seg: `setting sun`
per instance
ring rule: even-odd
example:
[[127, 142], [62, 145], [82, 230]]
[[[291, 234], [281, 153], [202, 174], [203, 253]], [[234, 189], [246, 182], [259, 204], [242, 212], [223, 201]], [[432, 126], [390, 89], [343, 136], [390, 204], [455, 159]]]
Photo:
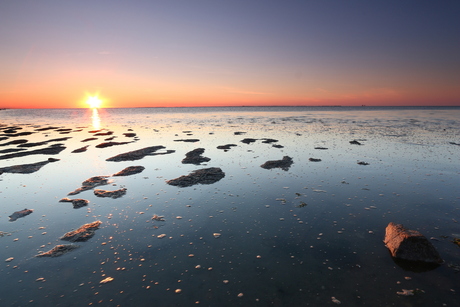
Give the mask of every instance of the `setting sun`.
[[102, 104], [102, 100], [96, 95], [97, 96], [89, 96], [86, 101], [86, 104], [88, 104], [90, 108], [97, 109], [95, 108], [100, 108]]

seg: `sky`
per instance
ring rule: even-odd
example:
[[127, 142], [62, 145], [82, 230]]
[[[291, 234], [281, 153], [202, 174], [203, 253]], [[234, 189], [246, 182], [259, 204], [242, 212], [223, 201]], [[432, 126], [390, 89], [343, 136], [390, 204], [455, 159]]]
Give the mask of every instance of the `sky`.
[[89, 96], [98, 95], [103, 101], [103, 107], [159, 107], [287, 105], [341, 105], [345, 106], [376, 105], [460, 105], [460, 0], [427, 1], [423, 0], [323, 0], [319, 1], [295, 0], [133, 0], [26, 1], [0, 0], [0, 108], [69, 108], [88, 107], [85, 102]]

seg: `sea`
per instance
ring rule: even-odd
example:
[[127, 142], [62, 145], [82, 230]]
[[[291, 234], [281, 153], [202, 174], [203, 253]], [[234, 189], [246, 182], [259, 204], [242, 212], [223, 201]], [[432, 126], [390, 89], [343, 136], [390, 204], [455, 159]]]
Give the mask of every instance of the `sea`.
[[[0, 109], [0, 306], [336, 306], [458, 306], [460, 297], [460, 107], [211, 107], [203, 108], [50, 109]], [[430, 241], [443, 259], [441, 265], [427, 266], [399, 261], [391, 256], [384, 242], [386, 226], [391, 222], [418, 231]], [[172, 185], [170, 180], [209, 168], [219, 168], [224, 176], [183, 186]], [[95, 220], [102, 223], [87, 239], [71, 243], [61, 239], [63, 235]], [[127, 161], [110, 161], [110, 157], [158, 145], [159, 151]], [[84, 185], [83, 181], [96, 176], [107, 176], [108, 184], [87, 189], [76, 195], [67, 195]], [[57, 257], [37, 257], [62, 244], [72, 244], [77, 248]], [[125, 191], [121, 197], [98, 197], [96, 189]], [[112, 176], [130, 166], [141, 166], [144, 170], [128, 176]], [[195, 164], [183, 163], [192, 150], [203, 158]], [[268, 161], [280, 161], [292, 161], [282, 167], [261, 167]], [[61, 199], [87, 199], [87, 205], [79, 207]], [[33, 210], [30, 214], [14, 219], [13, 213], [25, 209]], [[58, 148], [62, 151], [51, 153], [40, 149]]]

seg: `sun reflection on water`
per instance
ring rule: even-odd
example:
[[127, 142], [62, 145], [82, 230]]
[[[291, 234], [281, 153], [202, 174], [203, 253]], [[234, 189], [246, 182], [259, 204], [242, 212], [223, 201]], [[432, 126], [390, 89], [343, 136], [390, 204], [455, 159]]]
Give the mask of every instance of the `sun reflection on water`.
[[92, 111], [92, 123], [93, 127], [95, 130], [99, 130], [101, 125], [101, 120], [99, 115], [98, 110], [97, 108], [93, 108]]

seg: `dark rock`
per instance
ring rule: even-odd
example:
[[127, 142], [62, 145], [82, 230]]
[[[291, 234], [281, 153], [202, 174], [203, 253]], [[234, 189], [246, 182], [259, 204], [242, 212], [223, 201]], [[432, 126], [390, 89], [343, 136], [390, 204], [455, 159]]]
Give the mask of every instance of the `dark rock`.
[[10, 137], [14, 137], [25, 136], [30, 135], [36, 132], [21, 132], [19, 133], [14, 133], [8, 134], [4, 134], [4, 136]]
[[261, 165], [261, 167], [265, 169], [280, 168], [285, 171], [289, 170], [290, 167], [293, 163], [292, 158], [288, 156], [284, 156], [282, 160], [274, 160], [268, 161]]
[[97, 186], [106, 185], [110, 182], [106, 179], [110, 176], [96, 176], [88, 179], [83, 182], [82, 183], [82, 187], [79, 188], [72, 192], [68, 193], [68, 195], [75, 195], [81, 192], [92, 189]]
[[329, 148], [323, 147], [316, 147], [313, 149], [322, 150], [326, 150]]
[[82, 142], [86, 142], [94, 140], [98, 140], [98, 138], [88, 138], [81, 141]]
[[166, 181], [167, 184], [175, 186], [183, 187], [187, 187], [192, 186], [198, 184], [212, 184], [220, 180], [225, 177], [225, 173], [219, 168], [214, 167], [212, 168], [200, 169], [194, 171], [188, 175], [179, 177], [171, 180]]
[[96, 133], [101, 131], [103, 130], [98, 129], [100, 130], [91, 130], [87, 132], [89, 133]]
[[59, 132], [65, 132], [72, 131], [72, 128], [59, 128], [61, 129], [57, 129], [54, 131]]
[[174, 150], [167, 150], [167, 152], [161, 153], [154, 153], [160, 149], [164, 149], [166, 147], [159, 145], [161, 146], [153, 146], [129, 152], [120, 154], [106, 159], [106, 161], [120, 162], [121, 161], [132, 161], [141, 159], [148, 155], [150, 156], [174, 153], [176, 151]]
[[87, 149], [89, 146], [90, 145], [85, 145], [87, 146], [84, 146], [80, 148], [73, 150], [72, 153], [81, 153], [87, 151]]
[[9, 220], [10, 222], [15, 221], [19, 218], [21, 218], [30, 214], [33, 212], [33, 209], [22, 209], [24, 210], [17, 211], [13, 213], [13, 214], [8, 217], [10, 218]]
[[29, 151], [24, 151], [0, 156], [0, 160], [13, 158], [26, 156], [31, 155], [39, 154], [48, 155], [54, 155], [58, 154], [65, 149], [67, 148], [61, 144], [55, 144], [46, 148]]
[[263, 138], [262, 141], [262, 143], [274, 143], [279, 141], [275, 139], [266, 138]]
[[136, 135], [136, 133], [124, 133], [122, 134], [126, 137], [135, 137]]
[[76, 230], [68, 232], [59, 239], [72, 242], [83, 242], [88, 240], [94, 236], [96, 231], [102, 223], [101, 221], [96, 221], [94, 222], [85, 224], [80, 227]]
[[122, 189], [110, 191], [98, 189], [94, 190], [94, 195], [96, 195], [98, 197], [108, 197], [115, 198], [113, 199], [119, 198], [126, 194], [126, 188], [120, 188]]
[[49, 163], [49, 161], [41, 161], [43, 162], [39, 162], [30, 164], [17, 165], [1, 168], [0, 167], [0, 172], [7, 173], [8, 173], [29, 174], [37, 171], [43, 167], [45, 165]]
[[28, 147], [26, 148], [41, 146], [45, 145], [51, 142], [58, 142], [65, 141], [71, 138], [72, 137], [65, 137], [63, 138], [52, 139], [50, 140], [40, 142], [28, 143], [22, 144], [17, 147]]
[[448, 143], [450, 144], [460, 146], [460, 143], [450, 142]]
[[284, 148], [284, 146], [277, 144], [273, 144], [272, 147], [277, 148]]
[[105, 143], [101, 143], [95, 146], [97, 148], [104, 148], [113, 146], [118, 145], [122, 145], [132, 143], [130, 142], [103, 142]]
[[369, 165], [369, 163], [362, 161], [357, 162], [358, 165]]
[[389, 250], [392, 257], [405, 260], [439, 264], [443, 262], [443, 261], [436, 249], [429, 240], [418, 231], [405, 229], [403, 225], [390, 222], [386, 228], [386, 232], [384, 242], [386, 246]]
[[320, 162], [323, 160], [316, 158], [309, 158], [309, 161], [312, 162]]
[[198, 165], [204, 162], [207, 162], [211, 160], [211, 159], [207, 157], [203, 157], [202, 154], [204, 153], [205, 149], [203, 148], [198, 148], [186, 153], [186, 156], [182, 161], [183, 164], [193, 164]]
[[236, 131], [238, 132], [234, 132], [234, 135], [241, 135], [246, 134], [246, 132]]
[[173, 141], [177, 142], [198, 142], [201, 140], [197, 139], [180, 139], [176, 140]]
[[16, 139], [18, 140], [13, 140], [9, 142], [1, 144], [0, 145], [1, 146], [5, 146], [14, 145], [23, 144], [28, 142], [28, 140], [24, 139]]
[[128, 167], [127, 167], [121, 171], [114, 174], [111, 176], [127, 176], [137, 174], [141, 172], [146, 168], [142, 166], [130, 166]]
[[61, 256], [77, 248], [79, 248], [79, 246], [74, 244], [64, 244], [60, 245], [57, 245], [47, 252], [41, 253], [35, 256], [36, 257], [56, 257]]
[[76, 209], [86, 206], [89, 204], [89, 201], [84, 199], [74, 199], [64, 198], [58, 201], [61, 202], [71, 202], [73, 204], [73, 208]]
[[227, 151], [231, 149], [231, 147], [235, 147], [238, 145], [234, 144], [229, 144], [225, 145], [221, 145], [217, 146], [217, 149], [221, 149], [225, 151]]
[[40, 128], [33, 130], [36, 131], [42, 131], [53, 130], [58, 129], [58, 127], [54, 127], [50, 126], [51, 127]]
[[109, 136], [113, 134], [115, 132], [111, 131], [107, 131], [109, 132], [103, 132], [95, 133], [94, 136]]
[[253, 143], [257, 141], [257, 139], [250, 138], [246, 138], [240, 141], [243, 143], [248, 144]]
[[21, 148], [10, 148], [8, 149], [0, 150], [0, 154], [12, 153], [15, 152], [24, 151], [27, 149]]
[[350, 144], [357, 145], [361, 145], [363, 144], [356, 140], [352, 140], [354, 141], [349, 141]]

